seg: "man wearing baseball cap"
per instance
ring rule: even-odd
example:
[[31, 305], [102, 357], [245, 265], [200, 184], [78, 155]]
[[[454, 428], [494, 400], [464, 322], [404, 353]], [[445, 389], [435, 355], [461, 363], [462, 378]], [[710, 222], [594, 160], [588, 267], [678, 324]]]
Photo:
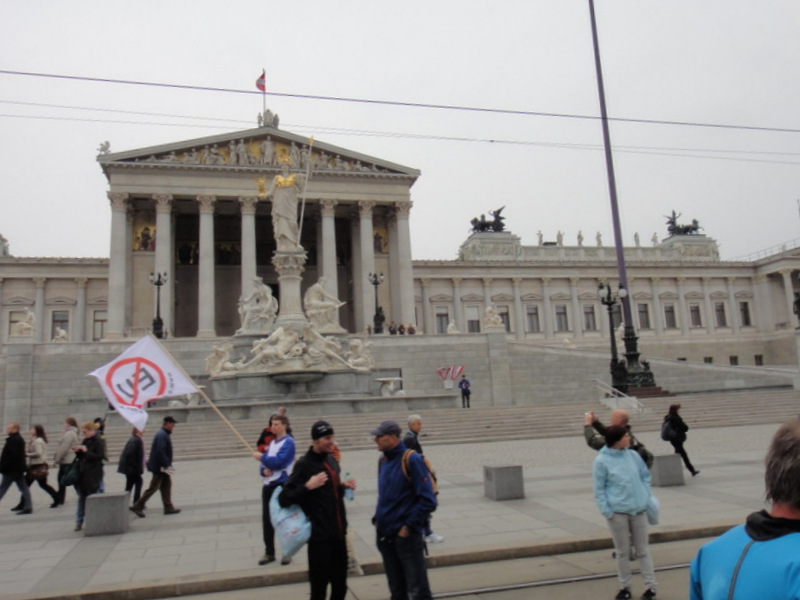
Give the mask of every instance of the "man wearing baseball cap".
[[171, 499], [171, 476], [174, 472], [172, 465], [173, 456], [171, 434], [176, 424], [176, 420], [171, 416], [166, 416], [163, 420], [162, 428], [156, 433], [153, 439], [149, 456], [147, 462], [147, 470], [153, 474], [149, 488], [142, 495], [129, 509], [141, 518], [145, 517], [144, 511], [146, 503], [150, 497], [160, 490], [165, 515], [181, 513], [181, 509], [174, 506]]
[[426, 524], [437, 505], [428, 470], [421, 456], [415, 452], [408, 450], [400, 438], [401, 430], [396, 421], [385, 421], [370, 432], [383, 455], [379, 462], [378, 487], [378, 501], [373, 519], [377, 532], [377, 545], [382, 557], [392, 599], [431, 600], [432, 596], [428, 580], [424, 553], [425, 545], [423, 537]]
[[294, 469], [278, 499], [281, 506], [286, 507], [299, 503], [311, 523], [311, 534], [308, 544], [308, 569], [312, 600], [325, 600], [328, 584], [331, 586], [330, 600], [344, 600], [347, 590], [346, 582], [348, 567], [346, 539], [347, 523], [343, 497], [345, 488], [356, 489], [356, 481], [352, 479], [341, 481], [339, 465], [332, 456], [335, 444], [333, 427], [325, 421], [317, 421], [311, 428], [312, 444], [307, 453], [295, 464]]

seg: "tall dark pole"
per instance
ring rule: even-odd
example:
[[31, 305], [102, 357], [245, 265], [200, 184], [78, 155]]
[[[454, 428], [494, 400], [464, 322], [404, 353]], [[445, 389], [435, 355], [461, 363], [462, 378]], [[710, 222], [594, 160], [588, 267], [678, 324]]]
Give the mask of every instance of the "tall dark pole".
[[152, 328], [153, 334], [156, 338], [161, 339], [164, 337], [163, 321], [160, 312], [160, 293], [162, 286], [166, 284], [168, 277], [166, 272], [155, 274], [151, 272], [149, 279], [151, 283], [155, 286], [157, 295], [156, 302], [156, 315], [153, 321]]
[[380, 335], [383, 331], [383, 323], [385, 319], [382, 310], [379, 306], [378, 299], [378, 286], [384, 281], [384, 277], [383, 273], [368, 273], [368, 281], [374, 286], [375, 296], [375, 312], [373, 322], [373, 332]]
[[[603, 78], [594, 5], [594, 0], [588, 0], [589, 4], [590, 16], [596, 72], [607, 173], [607, 177], [611, 206], [619, 281], [622, 288], [628, 289], [628, 285], [621, 230], [614, 168], [606, 106]], [[639, 361], [638, 339], [633, 326], [632, 313], [630, 306], [630, 300], [628, 296], [620, 298], [622, 307], [625, 326], [624, 342], [628, 373], [628, 380], [633, 386], [647, 387], [656, 385], [653, 376], [649, 369], [644, 369]]]

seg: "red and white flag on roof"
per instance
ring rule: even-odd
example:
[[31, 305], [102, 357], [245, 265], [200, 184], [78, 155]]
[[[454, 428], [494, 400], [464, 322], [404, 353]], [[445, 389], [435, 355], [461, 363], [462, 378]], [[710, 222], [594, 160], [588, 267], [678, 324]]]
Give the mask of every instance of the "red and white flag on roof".
[[266, 70], [262, 69], [262, 73], [256, 81], [256, 86], [260, 91], [265, 92], [266, 90], [266, 82], [265, 71]]
[[145, 430], [148, 416], [145, 407], [147, 403], [160, 398], [178, 396], [199, 391], [170, 355], [152, 335], [148, 335], [132, 345], [115, 359], [89, 374], [97, 379], [109, 402], [125, 420], [138, 429]]

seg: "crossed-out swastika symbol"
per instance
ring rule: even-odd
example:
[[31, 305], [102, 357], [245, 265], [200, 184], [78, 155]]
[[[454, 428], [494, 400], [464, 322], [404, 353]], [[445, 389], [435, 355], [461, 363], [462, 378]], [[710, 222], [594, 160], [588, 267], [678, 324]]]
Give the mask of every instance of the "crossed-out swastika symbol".
[[150, 360], [140, 357], [132, 357], [115, 362], [109, 369], [105, 378], [106, 385], [112, 392], [119, 404], [141, 408], [146, 401], [160, 397], [165, 391], [167, 384], [167, 379], [161, 368]]

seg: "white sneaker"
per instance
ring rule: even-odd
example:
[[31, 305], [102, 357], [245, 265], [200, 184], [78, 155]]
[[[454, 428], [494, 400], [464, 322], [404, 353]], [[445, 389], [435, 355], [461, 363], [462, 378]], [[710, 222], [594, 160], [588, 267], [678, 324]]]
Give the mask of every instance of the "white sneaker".
[[427, 543], [441, 543], [445, 540], [444, 539], [443, 537], [434, 533], [430, 534], [424, 538]]

